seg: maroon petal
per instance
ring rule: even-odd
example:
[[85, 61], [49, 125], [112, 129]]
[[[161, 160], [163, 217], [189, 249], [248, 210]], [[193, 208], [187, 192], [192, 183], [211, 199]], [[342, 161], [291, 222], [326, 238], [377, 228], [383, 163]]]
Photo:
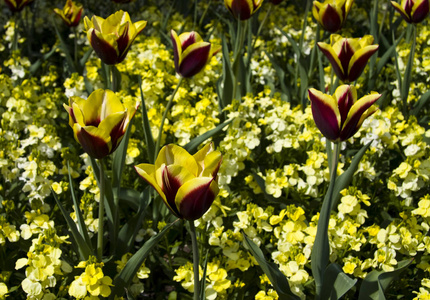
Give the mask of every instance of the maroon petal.
[[190, 220], [196, 220], [202, 217], [205, 212], [209, 209], [215, 199], [218, 189], [217, 184], [214, 180], [210, 180], [207, 184], [198, 186], [190, 191], [188, 191], [178, 204], [181, 215], [183, 219]]
[[342, 19], [340, 15], [338, 13], [336, 9], [329, 4], [322, 14], [321, 19], [322, 26], [328, 31], [332, 33], [334, 33], [338, 31], [342, 26]]
[[96, 53], [99, 58], [106, 64], [111, 65], [118, 63], [119, 58], [117, 52], [117, 51], [114, 47], [104, 40], [99, 38], [96, 34], [95, 30], [93, 30], [91, 35], [91, 39], [90, 42], [92, 47]]
[[366, 52], [355, 60], [351, 66], [348, 73], [348, 70], [348, 66], [347, 68], [348, 76], [347, 74], [347, 79], [350, 83], [358, 79], [361, 74], [366, 66], [367, 63], [371, 56], [376, 52], [377, 52], [379, 47], [375, 47], [375, 48], [371, 50]]
[[423, 21], [426, 17], [428, 14], [430, 9], [429, 4], [430, 1], [426, 0], [424, 1], [422, 1], [418, 7], [416, 9], [414, 13], [411, 17], [413, 23], [419, 23]]
[[109, 146], [103, 138], [96, 136], [92, 135], [82, 127], [80, 131], [78, 131], [76, 135], [78, 140], [85, 152], [89, 155], [94, 158], [99, 159], [103, 158], [109, 154], [110, 152]]
[[179, 217], [181, 217], [181, 215], [178, 210], [175, 203], [175, 198], [178, 190], [181, 186], [181, 182], [175, 177], [170, 174], [167, 166], [165, 166], [162, 172], [162, 185], [161, 187], [166, 197], [166, 201], [167, 201], [173, 213]]
[[347, 75], [347, 69], [343, 68], [343, 66], [341, 67], [345, 70], [342, 70], [335, 59], [329, 51], [323, 47], [320, 46], [319, 43], [317, 45], [324, 55], [326, 56], [330, 63], [335, 73], [340, 80], [345, 81], [347, 78], [346, 73]]
[[208, 60], [210, 52], [211, 44], [206, 45], [208, 46], [200, 47], [191, 52], [185, 57], [183, 59], [180, 64], [178, 73], [183, 77], [188, 78], [193, 76], [200, 72], [205, 66]]
[[231, 7], [228, 8], [236, 19], [245, 20], [249, 19], [251, 16], [251, 7], [249, 7], [248, 2], [245, 0], [233, 0], [232, 3]]

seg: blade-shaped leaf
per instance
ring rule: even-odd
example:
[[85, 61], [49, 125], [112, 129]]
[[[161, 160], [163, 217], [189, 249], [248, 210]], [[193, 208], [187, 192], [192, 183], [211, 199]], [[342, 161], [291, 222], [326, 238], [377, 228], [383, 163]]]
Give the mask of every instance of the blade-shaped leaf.
[[67, 63], [68, 63], [70, 72], [72, 73], [76, 72], [76, 67], [68, 49], [67, 45], [61, 35], [59, 31], [55, 22], [51, 22], [54, 26], [55, 31], [60, 42], [60, 46], [64, 54], [65, 54]]
[[280, 300], [299, 299], [299, 297], [291, 292], [289, 284], [287, 279], [283, 273], [279, 269], [275, 264], [267, 261], [266, 260], [263, 253], [259, 247], [250, 239], [243, 233], [242, 234], [246, 245], [256, 260], [263, 271], [267, 276], [273, 286], [277, 292]]
[[145, 143], [146, 143], [149, 161], [150, 163], [154, 163], [156, 158], [156, 154], [154, 153], [155, 149], [155, 144], [151, 129], [147, 112], [143, 93], [142, 86], [141, 78], [139, 76], [139, 84], [141, 99], [141, 108], [143, 127], [145, 139]]
[[230, 119], [220, 124], [216, 127], [193, 139], [187, 144], [183, 147], [189, 152], [192, 153], [196, 151], [198, 146], [211, 137], [212, 137], [221, 131], [226, 126], [230, 124], [233, 120], [234, 119]]
[[346, 275], [338, 264], [332, 262], [327, 268], [324, 274], [324, 283], [323, 285], [321, 299], [338, 300], [356, 284], [357, 279], [353, 279]]
[[164, 236], [175, 222], [173, 222], [164, 227], [163, 230], [156, 235], [152, 237], [147, 241], [143, 245], [129, 260], [119, 274], [115, 279], [113, 284], [111, 297], [112, 299], [116, 296], [120, 296], [124, 293], [124, 289], [128, 287], [136, 273], [150, 252], [158, 243]]
[[233, 83], [234, 79], [232, 67], [230, 61], [229, 49], [227, 43], [225, 36], [222, 36], [222, 49], [223, 75], [218, 81], [218, 92], [220, 100], [220, 108], [221, 110], [231, 103], [233, 99]]
[[119, 188], [121, 184], [121, 179], [123, 172], [125, 164], [126, 154], [127, 156], [127, 150], [129, 142], [130, 134], [133, 123], [134, 118], [133, 117], [130, 121], [129, 125], [123, 138], [120, 144], [113, 154], [112, 169], [112, 187], [115, 188]]
[[41, 65], [42, 63], [48, 59], [55, 53], [58, 48], [58, 46], [54, 46], [49, 52], [45, 54], [39, 59], [30, 66], [29, 71], [32, 74], [34, 74]]
[[377, 300], [382, 300], [386, 299], [384, 293], [384, 292], [391, 282], [395, 279], [412, 263], [413, 259], [407, 259], [399, 262], [396, 269], [392, 271], [388, 272], [375, 270], [371, 271], [365, 278], [360, 288], [359, 296], [358, 300], [370, 300], [368, 299]]
[[417, 115], [421, 110], [424, 106], [425, 105], [429, 102], [430, 98], [430, 91], [427, 91], [427, 92], [423, 94], [415, 105], [412, 111], [411, 112], [412, 115]]

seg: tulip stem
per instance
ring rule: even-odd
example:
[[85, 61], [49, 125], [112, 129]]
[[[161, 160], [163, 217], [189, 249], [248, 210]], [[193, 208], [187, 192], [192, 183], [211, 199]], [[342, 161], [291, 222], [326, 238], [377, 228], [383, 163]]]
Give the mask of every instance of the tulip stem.
[[103, 250], [103, 240], [104, 232], [103, 228], [104, 220], [104, 200], [105, 180], [104, 167], [104, 163], [103, 159], [99, 159], [100, 171], [100, 184], [99, 188], [100, 192], [99, 197], [100, 195], [99, 204], [98, 225], [97, 247], [97, 257], [100, 262], [102, 260]]
[[189, 224], [191, 240], [192, 244], [193, 262], [194, 280], [194, 300], [199, 300], [200, 298], [200, 289], [199, 270], [199, 252], [197, 240], [196, 235], [196, 231], [195, 227], [194, 222], [193, 220], [189, 220]]
[[[168, 113], [170, 110], [173, 103], [173, 100], [179, 88], [182, 83], [183, 79], [183, 77], [181, 76], [177, 85], [167, 104], [167, 105], [163, 114], [160, 126], [157, 140], [155, 148], [154, 155], [158, 155], [158, 150], [159, 152], [162, 137], [164, 124]], [[155, 156], [153, 160], [155, 161]]]

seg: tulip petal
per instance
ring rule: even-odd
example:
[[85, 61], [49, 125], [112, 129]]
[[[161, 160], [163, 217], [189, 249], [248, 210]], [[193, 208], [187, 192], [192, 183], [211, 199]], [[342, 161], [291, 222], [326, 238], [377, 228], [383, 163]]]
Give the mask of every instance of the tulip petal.
[[370, 45], [356, 51], [349, 62], [348, 71], [348, 80], [351, 82], [356, 80], [360, 76], [364, 69], [370, 57], [378, 50], [379, 46], [377, 45]]
[[331, 96], [323, 93], [315, 89], [311, 88], [308, 92], [309, 98], [311, 102], [312, 113], [316, 125], [323, 135], [327, 138], [334, 141], [338, 139], [340, 131], [340, 115], [339, 110], [337, 106], [336, 100]]
[[180, 58], [182, 55], [182, 47], [181, 42], [177, 34], [174, 30], [171, 30], [171, 37], [173, 45], [174, 59], [175, 70], [178, 74], [179, 72], [179, 64]]
[[413, 23], [419, 23], [425, 19], [429, 12], [430, 8], [429, 6], [430, 4], [428, 0], [423, 0], [419, 1], [419, 0], [415, 2], [412, 8], [411, 14], [411, 18]]
[[352, 86], [346, 85], [342, 85], [337, 88], [334, 95], [337, 100], [338, 107], [341, 118], [341, 120], [340, 124], [344, 123], [352, 106], [357, 98], [357, 94], [356, 89]]
[[219, 191], [218, 184], [213, 178], [209, 177], [198, 177], [186, 182], [183, 186], [181, 186], [177, 193], [175, 201], [177, 207], [180, 213], [182, 218], [189, 220], [195, 220], [200, 218], [210, 207]]
[[110, 153], [111, 147], [111, 139], [108, 133], [95, 127], [91, 126], [82, 127], [76, 123], [73, 127], [75, 137], [88, 155], [97, 159], [101, 159]]
[[338, 57], [333, 48], [328, 44], [321, 42], [317, 44], [319, 48], [327, 58], [331, 64], [333, 68], [334, 71], [339, 78], [339, 79], [343, 81], [346, 79], [346, 75], [342, 66], [341, 62]]
[[333, 33], [338, 31], [342, 26], [343, 22], [342, 13], [338, 8], [337, 6], [333, 6], [330, 4], [325, 4], [321, 10], [320, 8], [319, 14], [321, 25], [328, 31]]
[[[356, 102], [354, 104], [349, 111], [348, 116], [341, 130], [340, 137], [341, 140], [346, 140], [353, 136], [359, 129], [361, 125], [360, 121], [362, 122], [365, 120], [361, 118], [369, 108], [379, 99], [381, 95], [376, 93], [374, 93], [363, 97]], [[370, 110], [373, 114], [374, 109]], [[369, 116], [370, 114], [366, 115]]]
[[406, 12], [401, 5], [394, 1], [391, 1], [391, 3], [393, 6], [401, 15], [406, 22], [410, 23], [411, 21], [410, 17]]
[[173, 144], [170, 144], [163, 147], [160, 151], [155, 162], [155, 168], [156, 170], [160, 169], [163, 164], [168, 165], [178, 165], [185, 166], [191, 174], [192, 174], [196, 177], [198, 173], [199, 168], [197, 163], [192, 155], [190, 154], [183, 148]]
[[179, 74], [186, 78], [192, 77], [198, 73], [204, 68], [208, 61], [211, 47], [211, 44], [206, 42], [200, 42], [192, 45], [187, 48], [183, 53], [179, 63]]
[[193, 44], [203, 41], [201, 37], [197, 32], [193, 31], [192, 32], [188, 32], [182, 33], [179, 37], [181, 44], [182, 51], [186, 51], [184, 50]]
[[226, 6], [230, 11], [236, 19], [245, 20], [249, 19], [254, 12], [254, 4], [252, 0], [226, 0], [224, 1]]
[[118, 59], [118, 53], [116, 47], [115, 49], [116, 43], [109, 35], [104, 35], [92, 28], [87, 32], [88, 39], [92, 47], [96, 53], [99, 58], [105, 63], [109, 65], [116, 64]]

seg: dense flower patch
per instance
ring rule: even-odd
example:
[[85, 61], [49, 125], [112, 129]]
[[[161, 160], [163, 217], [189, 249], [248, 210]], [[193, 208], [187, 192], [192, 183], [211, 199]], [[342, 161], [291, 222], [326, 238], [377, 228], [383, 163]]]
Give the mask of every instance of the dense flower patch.
[[[357, 162], [351, 181], [335, 195], [328, 222], [329, 262], [337, 265], [339, 274], [358, 281], [344, 292], [344, 299], [357, 299], [370, 274], [385, 274], [394, 280], [385, 289], [385, 298], [430, 299], [430, 79], [429, 16], [414, 24], [407, 23], [389, 1], [346, 1], [349, 9], [341, 17], [334, 39], [373, 36], [375, 46], [363, 62], [359, 56], [354, 63], [363, 66], [361, 76], [348, 79], [339, 75], [343, 61], [333, 67], [320, 48], [330, 49], [330, 33], [325, 31], [324, 15], [331, 10], [320, 3], [314, 13], [312, 1], [254, 1], [247, 20], [237, 21], [241, 15], [234, 1], [116, 1], [82, 0], [82, 19], [77, 27], [70, 27], [61, 20], [69, 15], [65, 1], [34, 0], [24, 4], [22, 11], [12, 13], [5, 1], [0, 2], [0, 201], [0, 299], [191, 299], [195, 290], [195, 278], [198, 273], [204, 299], [284, 299], [251, 251], [245, 236], [261, 249], [266, 260], [273, 263], [287, 279], [292, 293], [300, 298], [314, 299], [319, 287], [312, 262], [318, 223], [323, 217], [320, 211], [334, 174], [338, 178]], [[338, 139], [339, 161], [334, 172], [330, 163], [331, 144], [318, 130], [308, 96], [308, 88], [330, 96], [345, 81], [355, 86], [356, 99], [379, 93], [375, 108], [352, 137]], [[193, 161], [199, 168], [192, 180], [204, 178], [211, 186], [202, 190], [214, 194], [199, 196], [214, 202], [200, 219], [189, 221], [174, 207], [169, 187], [157, 194], [135, 171], [135, 166], [155, 164], [152, 180], [173, 185], [190, 175], [178, 167], [195, 168], [175, 162], [191, 155], [165, 156], [157, 166], [155, 159], [163, 145], [176, 144], [195, 154], [210, 143], [223, 158], [205, 160], [197, 156]], [[101, 157], [95, 156], [74, 135], [95, 124], [73, 121], [81, 127], [72, 129], [68, 123], [74, 118], [71, 99], [79, 99], [80, 105], [101, 89], [110, 89], [122, 106], [103, 98], [103, 107], [116, 107], [99, 111], [98, 123], [109, 113], [123, 113], [128, 126], [117, 140], [105, 133], [91, 131], [90, 136], [102, 137], [103, 145], [119, 141]], [[103, 30], [114, 30], [121, 38], [116, 41], [107, 36], [109, 52], [125, 43], [113, 67], [99, 60], [100, 45], [93, 50], [87, 32], [97, 28], [95, 15], [104, 19], [121, 10], [128, 13], [133, 23], [142, 25], [130, 33], [123, 33], [125, 24]], [[200, 265], [199, 271], [194, 268], [192, 232], [195, 225]], [[197, 73], [180, 73], [194, 55], [199, 59]], [[142, 261], [135, 260], [145, 243], [160, 237]], [[194, 190], [188, 187], [175, 205], [182, 205]], [[118, 152], [124, 155], [117, 183]], [[187, 40], [194, 52], [186, 52], [182, 32]], [[358, 162], [354, 159], [361, 149], [366, 150]], [[169, 196], [165, 207], [160, 194]], [[209, 51], [202, 59], [199, 55], [201, 49]], [[90, 109], [82, 110], [82, 114], [94, 114]], [[75, 18], [79, 10], [68, 16]], [[221, 166], [207, 165], [213, 161]]]

